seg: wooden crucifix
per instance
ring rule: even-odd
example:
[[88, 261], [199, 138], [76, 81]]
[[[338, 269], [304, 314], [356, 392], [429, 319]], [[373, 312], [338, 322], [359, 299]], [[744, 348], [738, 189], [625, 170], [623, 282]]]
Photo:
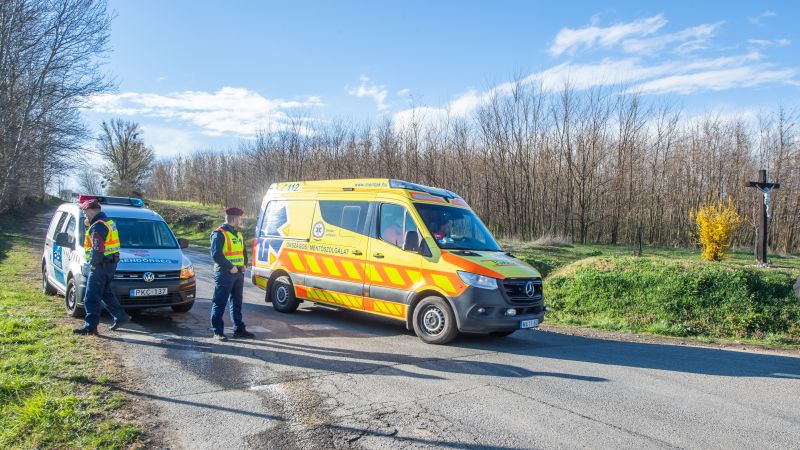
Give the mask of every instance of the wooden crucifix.
[[757, 219], [758, 242], [756, 248], [756, 255], [759, 265], [767, 265], [767, 251], [768, 241], [767, 237], [768, 227], [768, 220], [770, 216], [770, 198], [772, 189], [780, 189], [780, 184], [768, 182], [767, 170], [763, 169], [759, 171], [759, 181], [752, 181], [747, 183], [747, 186], [757, 188], [763, 195], [763, 202], [760, 202], [759, 215]]

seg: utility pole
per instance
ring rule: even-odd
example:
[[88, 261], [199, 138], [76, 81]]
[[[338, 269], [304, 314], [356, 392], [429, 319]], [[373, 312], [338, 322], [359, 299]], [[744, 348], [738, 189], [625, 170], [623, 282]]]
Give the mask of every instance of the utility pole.
[[759, 172], [759, 181], [752, 181], [747, 183], [747, 186], [757, 188], [763, 195], [763, 202], [761, 202], [759, 210], [760, 212], [757, 221], [757, 229], [758, 233], [756, 249], [756, 257], [759, 265], [763, 266], [767, 266], [767, 252], [768, 240], [767, 236], [768, 228], [768, 220], [770, 216], [770, 198], [772, 189], [780, 189], [780, 183], [768, 183], [768, 177], [767, 170], [761, 169]]

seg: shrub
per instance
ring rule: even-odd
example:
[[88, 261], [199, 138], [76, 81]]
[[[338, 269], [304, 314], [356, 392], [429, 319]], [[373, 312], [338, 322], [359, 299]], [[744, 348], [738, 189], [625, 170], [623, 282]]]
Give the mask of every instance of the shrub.
[[692, 211], [691, 216], [696, 225], [695, 238], [699, 244], [703, 246], [702, 258], [709, 261], [720, 261], [724, 259], [732, 243], [732, 237], [742, 222], [742, 217], [738, 214], [730, 196], [727, 201], [707, 199], [703, 205], [696, 211]]

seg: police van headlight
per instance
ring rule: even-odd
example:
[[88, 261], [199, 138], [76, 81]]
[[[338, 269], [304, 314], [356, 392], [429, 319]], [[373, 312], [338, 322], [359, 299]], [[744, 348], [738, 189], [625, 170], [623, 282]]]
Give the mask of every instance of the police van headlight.
[[190, 265], [183, 267], [180, 272], [180, 279], [187, 279], [191, 278], [195, 276], [195, 271], [194, 273], [193, 265]]
[[456, 271], [461, 280], [468, 285], [479, 288], [492, 290], [498, 288], [497, 281], [495, 278], [485, 276], [479, 274], [462, 271]]

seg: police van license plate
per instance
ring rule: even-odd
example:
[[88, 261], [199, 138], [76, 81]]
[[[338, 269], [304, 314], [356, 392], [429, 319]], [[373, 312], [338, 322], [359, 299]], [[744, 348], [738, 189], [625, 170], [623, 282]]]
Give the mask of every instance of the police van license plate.
[[130, 289], [130, 297], [141, 297], [154, 296], [165, 295], [169, 292], [167, 288], [150, 288], [146, 289]]
[[537, 328], [538, 328], [539, 324], [539, 320], [537, 319], [531, 319], [529, 320], [524, 320], [520, 321], [520, 329]]

